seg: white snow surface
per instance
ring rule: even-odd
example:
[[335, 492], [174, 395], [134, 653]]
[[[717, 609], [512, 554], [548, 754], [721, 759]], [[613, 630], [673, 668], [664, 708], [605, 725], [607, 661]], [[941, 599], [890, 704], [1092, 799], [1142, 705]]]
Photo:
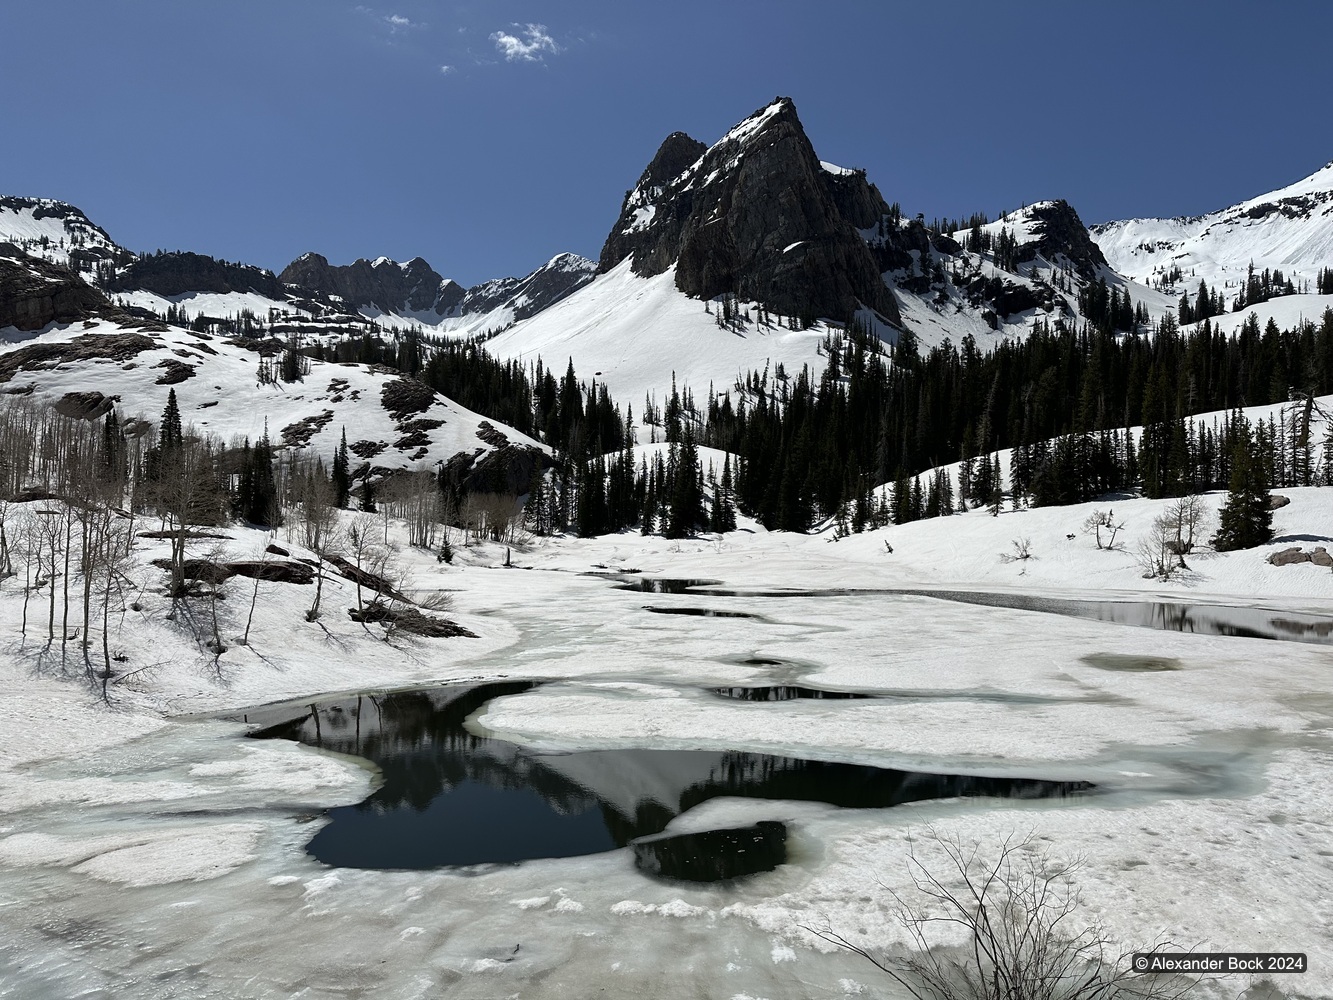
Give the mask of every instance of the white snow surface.
[[[380, 403], [382, 390], [395, 376], [360, 365], [311, 361], [311, 371], [302, 382], [259, 384], [257, 377], [258, 355], [218, 338], [172, 327], [164, 331], [139, 333], [155, 340], [157, 345], [126, 361], [97, 360], [19, 371], [7, 387], [11, 390], [33, 386], [37, 397], [57, 401], [67, 393], [96, 391], [115, 398], [122, 417], [138, 416], [156, 422], [171, 389], [175, 390], [183, 421], [226, 442], [247, 438], [256, 442], [267, 429], [274, 446], [282, 445], [282, 429], [313, 417], [324, 422], [305, 444], [328, 458], [336, 450], [345, 428], [349, 445], [360, 441], [381, 442], [386, 446], [370, 461], [389, 469], [431, 469], [460, 452], [491, 451], [493, 446], [476, 436], [483, 417], [437, 394], [434, 403], [421, 413], [408, 414], [406, 421], [425, 418], [443, 421], [442, 425], [426, 432], [430, 442], [420, 454], [418, 445], [395, 447], [404, 436], [399, 423]], [[104, 321], [51, 327], [34, 334], [0, 329], [0, 353], [33, 345], [62, 343], [83, 336], [96, 338], [135, 332]], [[189, 365], [193, 376], [172, 385], [158, 384], [167, 360]], [[541, 447], [534, 440], [504, 425], [496, 425], [513, 443]]]
[[718, 327], [717, 316], [722, 306], [693, 299], [676, 289], [674, 266], [659, 276], [644, 279], [634, 274], [628, 259], [568, 297], [487, 341], [486, 349], [498, 357], [534, 361], [539, 355], [547, 366], [561, 373], [570, 357], [580, 378], [605, 382], [613, 398], [640, 411], [646, 395], [653, 394], [660, 405], [669, 396], [673, 371], [679, 386], [691, 386], [698, 399], [705, 399], [709, 384], [724, 392], [748, 372], [782, 363], [793, 377], [805, 363], [818, 373], [827, 364], [819, 349], [830, 329], [821, 323], [808, 330], [791, 330], [783, 326], [758, 324], [756, 310], [750, 305], [751, 319], [738, 329]]
[[[1314, 281], [1319, 268], [1333, 264], [1333, 162], [1302, 180], [1219, 211], [1199, 217], [1164, 219], [1134, 219], [1091, 226], [1092, 235], [1113, 267], [1121, 273], [1144, 282], [1178, 264], [1184, 274], [1182, 288], [1192, 293], [1203, 278], [1211, 289], [1221, 288], [1234, 294], [1238, 283], [1243, 283], [1251, 261], [1258, 272], [1276, 267], [1295, 282]], [[1262, 206], [1275, 206], [1268, 212]]]
[[34, 255], [60, 263], [68, 263], [70, 249], [76, 246], [98, 247], [110, 250], [120, 249], [104, 232], [84, 216], [82, 212], [65, 203], [50, 199], [32, 198], [11, 199], [18, 207], [0, 205], [0, 241], [12, 242]]
[[[672, 541], [629, 534], [530, 541], [513, 549], [509, 570], [502, 545], [462, 546], [452, 567], [404, 545], [401, 525], [389, 525], [412, 590], [451, 592], [453, 617], [480, 638], [389, 642], [347, 619], [354, 586], [330, 576], [319, 623], [303, 620], [311, 588], [263, 583], [249, 646], [232, 643], [217, 665], [167, 613], [150, 564], [167, 543], [141, 538], [131, 576], [142, 580], [141, 610], [112, 624], [129, 668], [157, 666], [113, 687], [111, 705], [102, 704], [31, 627], [26, 642], [17, 634], [23, 599], [13, 579], [0, 582], [0, 680], [6, 692], [6, 736], [0, 743], [0, 995], [37, 1000], [78, 995], [336, 998], [349, 988], [392, 997], [583, 997], [591, 995], [832, 997], [888, 987], [870, 968], [802, 929], [827, 925], [866, 946], [902, 947], [888, 888], [906, 890], [908, 852], [939, 866], [931, 829], [994, 849], [1001, 836], [1029, 834], [1056, 856], [1084, 855], [1082, 918], [1102, 921], [1115, 947], [1136, 948], [1163, 933], [1202, 949], [1308, 951], [1312, 972], [1277, 981], [1292, 996], [1333, 994], [1332, 702], [1328, 694], [1329, 647], [1180, 633], [856, 589], [948, 589], [1282, 608], [1333, 617], [1333, 574], [1310, 564], [1270, 567], [1267, 552], [1333, 535], [1333, 490], [1295, 488], [1275, 519], [1279, 540], [1257, 550], [1192, 556], [1190, 575], [1166, 584], [1142, 579], [1130, 553], [1165, 501], [1114, 500], [1125, 547], [1102, 552], [1078, 528], [1095, 504], [989, 514], [984, 510], [842, 538], [769, 533], [748, 520], [733, 534]], [[244, 723], [215, 717], [264, 702], [439, 681], [541, 678], [553, 683], [487, 704], [475, 721], [491, 734], [549, 749], [752, 749], [897, 767], [1096, 780], [1105, 792], [1087, 800], [954, 800], [863, 812], [795, 802], [714, 799], [676, 819], [673, 832], [778, 818], [789, 823], [789, 862], [729, 887], [659, 883], [636, 873], [628, 851], [475, 871], [379, 872], [324, 868], [302, 853], [320, 810], [366, 796], [374, 775], [364, 764], [281, 741], [243, 742]], [[866, 702], [740, 703], [707, 694], [708, 685], [797, 683], [894, 695]], [[716, 580], [738, 596], [625, 592], [597, 574]], [[1174, 659], [1178, 669], [1158, 672], [1106, 671], [1093, 654]], [[223, 636], [240, 633], [250, 581], [229, 582]], [[749, 611], [756, 619], [653, 615], [645, 605]], [[272, 540], [266, 533], [229, 527], [228, 550], [251, 557]], [[1225, 976], [1198, 995], [1235, 998], [1249, 981]], [[1003, 561], [1014, 537], [1030, 537], [1033, 559]], [[569, 757], [570, 775], [597, 789], [601, 775]]]

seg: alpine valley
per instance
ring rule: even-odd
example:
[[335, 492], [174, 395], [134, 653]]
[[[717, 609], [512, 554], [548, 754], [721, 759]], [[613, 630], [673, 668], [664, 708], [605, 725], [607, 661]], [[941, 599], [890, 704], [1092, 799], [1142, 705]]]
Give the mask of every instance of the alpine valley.
[[[74, 205], [46, 198], [0, 196], [0, 667], [7, 721], [0, 747], [0, 997], [815, 997], [928, 995], [929, 966], [972, 961], [974, 924], [930, 923], [998, 870], [990, 901], [1008, 917], [1026, 884], [1068, 904], [1050, 939], [1105, 996], [1309, 997], [1333, 995], [1333, 705], [1328, 680], [1333, 588], [1333, 167], [1201, 217], [1086, 223], [1060, 198], [959, 219], [925, 219], [856, 169], [820, 160], [790, 99], [780, 96], [710, 143], [670, 133], [621, 200], [597, 261], [562, 252], [531, 273], [463, 287], [420, 258], [332, 263], [313, 248], [278, 272], [182, 250], [136, 253]], [[1191, 980], [1132, 976], [1123, 955], [1150, 950], [1304, 953], [1306, 968]]]

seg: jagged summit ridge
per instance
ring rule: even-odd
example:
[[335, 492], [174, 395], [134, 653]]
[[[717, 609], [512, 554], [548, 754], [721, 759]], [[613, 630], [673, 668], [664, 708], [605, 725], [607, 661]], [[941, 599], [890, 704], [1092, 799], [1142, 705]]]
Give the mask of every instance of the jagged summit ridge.
[[336, 295], [355, 308], [370, 307], [386, 312], [433, 313], [440, 317], [453, 310], [463, 298], [465, 290], [457, 283], [442, 277], [420, 256], [405, 263], [398, 263], [382, 256], [373, 261], [361, 257], [349, 265], [335, 266], [319, 253], [306, 253], [287, 266], [278, 276], [281, 282], [320, 294]]
[[632, 255], [634, 271], [650, 277], [675, 266], [677, 288], [702, 299], [730, 292], [786, 313], [847, 318], [864, 305], [897, 323], [898, 308], [860, 231], [888, 212], [887, 204], [861, 172], [831, 173], [820, 164], [790, 98], [778, 98], [739, 123], [709, 148], [679, 132], [668, 136], [627, 198], [604, 246], [599, 267], [604, 273]]

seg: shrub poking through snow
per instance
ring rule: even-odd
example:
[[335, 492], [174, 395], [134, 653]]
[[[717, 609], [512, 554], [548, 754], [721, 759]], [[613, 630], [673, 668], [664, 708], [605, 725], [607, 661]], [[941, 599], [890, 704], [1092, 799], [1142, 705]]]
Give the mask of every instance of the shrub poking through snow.
[[[1081, 911], [1082, 894], [1074, 879], [1084, 864], [1083, 858], [1064, 859], [1053, 856], [1032, 836], [1003, 838], [997, 854], [988, 858], [981, 846], [931, 831], [932, 859], [924, 860], [913, 842], [907, 866], [912, 888], [904, 895], [887, 888], [912, 948], [906, 955], [893, 956], [869, 945], [858, 944], [829, 928], [804, 928], [817, 936], [866, 959], [919, 1000], [1109, 1000], [1134, 997], [1138, 1000], [1165, 1000], [1187, 996], [1198, 984], [1198, 979], [1132, 972], [1127, 953], [1113, 953], [1103, 928]], [[1159, 938], [1143, 951], [1170, 949], [1170, 943]]]

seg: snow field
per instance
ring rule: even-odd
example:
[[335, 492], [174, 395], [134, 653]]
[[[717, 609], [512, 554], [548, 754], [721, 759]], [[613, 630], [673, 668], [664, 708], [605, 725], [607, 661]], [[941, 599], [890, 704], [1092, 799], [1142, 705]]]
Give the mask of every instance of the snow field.
[[[828, 925], [858, 942], [891, 944], [902, 937], [876, 879], [905, 890], [908, 850], [933, 858], [929, 829], [985, 843], [1030, 831], [1057, 856], [1084, 855], [1085, 915], [1103, 920], [1116, 946], [1135, 947], [1163, 933], [1200, 948], [1309, 951], [1313, 972], [1282, 986], [1319, 996], [1333, 989], [1333, 831], [1329, 830], [1327, 647], [1179, 634], [910, 596], [764, 597], [754, 591], [853, 588], [979, 588], [1072, 597], [1145, 597], [1333, 612], [1333, 574], [1313, 566], [1268, 567], [1264, 549], [1194, 558], [1194, 575], [1167, 583], [1144, 580], [1126, 553], [1100, 551], [1076, 527], [1095, 505], [939, 518], [843, 539], [766, 532], [748, 520], [737, 533], [676, 541], [633, 535], [537, 540], [515, 547], [510, 570], [502, 546], [458, 544], [452, 567], [402, 545], [402, 526], [389, 526], [415, 590], [450, 590], [453, 617], [482, 638], [388, 643], [347, 619], [354, 586], [330, 576], [319, 623], [304, 622], [312, 588], [262, 583], [250, 644], [223, 653], [221, 670], [171, 623], [151, 559], [165, 555], [165, 543], [144, 539], [135, 575], [149, 585], [114, 637], [134, 667], [158, 663], [103, 706], [17, 636], [18, 596], [13, 581], [0, 582], [0, 679], [9, 695], [0, 754], [0, 987], [26, 999], [108, 990], [153, 997], [157, 982], [201, 996], [338, 997], [351, 988], [398, 997], [583, 997], [599, 989], [665, 996], [835, 997], [884, 987], [868, 966], [830, 950], [803, 928]], [[671, 825], [679, 832], [774, 818], [789, 822], [789, 864], [731, 887], [658, 883], [636, 873], [627, 851], [474, 872], [367, 872], [323, 868], [302, 853], [321, 808], [364, 798], [375, 778], [366, 766], [287, 743], [240, 741], [243, 724], [212, 717], [268, 702], [443, 680], [548, 678], [546, 687], [489, 703], [474, 719], [480, 729], [547, 749], [742, 748], [919, 769], [1093, 779], [1108, 791], [1078, 801], [944, 801], [870, 812], [799, 803], [713, 800]], [[707, 694], [707, 685], [802, 683], [892, 694], [874, 702], [738, 703]], [[1284, 535], [1333, 538], [1333, 489], [1296, 489], [1276, 520]], [[751, 597], [618, 591], [603, 574], [633, 569], [641, 576], [710, 579]], [[1084, 659], [1095, 653], [1176, 658], [1178, 671], [1109, 672]], [[1129, 549], [1165, 502], [1116, 499]], [[252, 582], [238, 577], [226, 584], [224, 639], [241, 632]], [[294, 538], [230, 527], [230, 553], [250, 558], [272, 539], [306, 557]], [[758, 616], [722, 619], [656, 614], [644, 607], [708, 607]], [[1015, 536], [1031, 537], [1034, 557], [1020, 564], [999, 559]], [[1204, 994], [1234, 997], [1246, 984], [1228, 979]]]

